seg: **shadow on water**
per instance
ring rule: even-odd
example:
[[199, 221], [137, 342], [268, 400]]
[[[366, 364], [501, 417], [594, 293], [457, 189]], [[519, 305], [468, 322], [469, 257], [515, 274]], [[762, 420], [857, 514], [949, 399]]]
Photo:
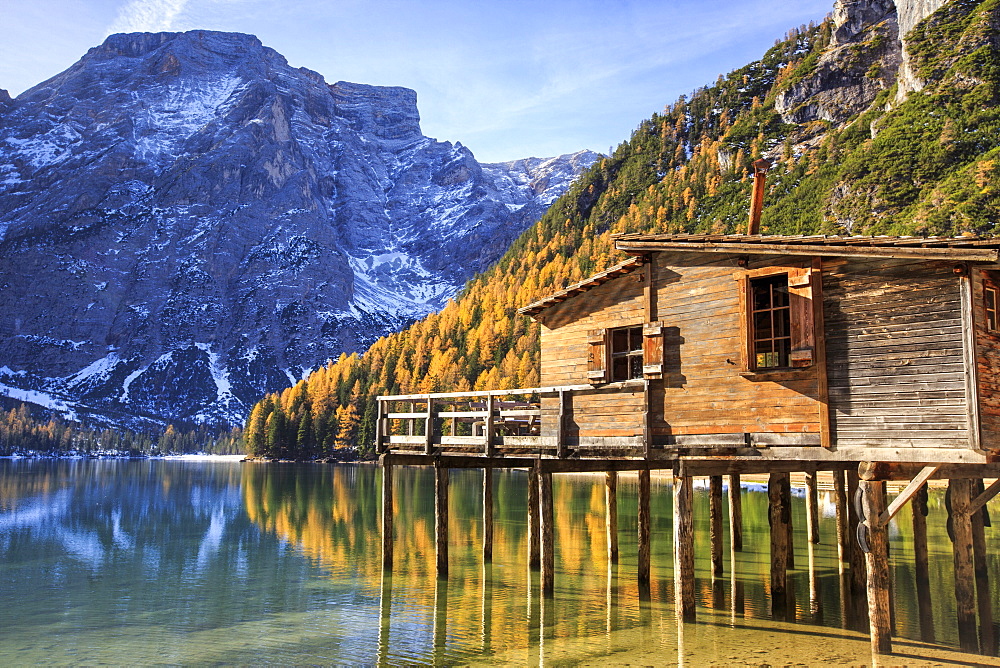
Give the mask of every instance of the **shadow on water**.
[[[600, 661], [697, 665], [714, 662], [870, 663], [865, 597], [852, 595], [849, 574], [837, 558], [835, 508], [829, 494], [821, 494], [820, 544], [806, 543], [804, 501], [794, 496], [792, 508], [797, 569], [789, 572], [785, 610], [773, 617], [769, 597], [769, 546], [766, 493], [743, 492], [744, 550], [730, 550], [723, 575], [711, 574], [707, 492], [696, 488], [694, 504], [698, 622], [678, 622], [673, 608], [672, 490], [665, 479], [652, 479], [652, 579], [645, 587], [637, 584], [636, 477], [620, 476], [618, 495], [619, 564], [608, 563], [603, 476], [554, 476], [556, 590], [551, 598], [540, 597], [539, 571], [528, 568], [526, 473], [496, 470], [493, 562], [482, 563], [482, 473], [456, 470], [451, 475], [449, 578], [435, 577], [433, 471], [416, 468], [397, 468], [394, 485], [395, 565], [392, 573], [381, 572], [379, 508], [381, 473], [374, 466], [195, 464], [188, 462], [0, 462], [0, 605], [18, 610], [0, 638], [0, 662], [145, 663], [518, 663]], [[928, 564], [925, 570], [914, 562], [909, 509], [899, 514], [891, 527], [896, 658], [967, 664], [971, 655], [958, 654], [951, 547], [947, 537], [942, 495], [933, 490], [927, 501]], [[989, 573], [999, 573], [1000, 542], [987, 530]]]

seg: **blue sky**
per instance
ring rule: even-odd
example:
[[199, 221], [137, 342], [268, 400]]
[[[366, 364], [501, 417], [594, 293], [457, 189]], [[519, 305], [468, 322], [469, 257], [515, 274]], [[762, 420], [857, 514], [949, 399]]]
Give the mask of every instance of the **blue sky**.
[[0, 85], [14, 96], [68, 67], [113, 32], [207, 29], [252, 33], [288, 58], [290, 64], [319, 71], [327, 80], [405, 86], [417, 91], [424, 135], [464, 143], [484, 162], [548, 156], [589, 148], [603, 153], [626, 138], [639, 122], [698, 86], [714, 83], [718, 76], [760, 57], [787, 29], [825, 17], [834, 0], [593, 0], [131, 0], [0, 0], [5, 35], [0, 42]]

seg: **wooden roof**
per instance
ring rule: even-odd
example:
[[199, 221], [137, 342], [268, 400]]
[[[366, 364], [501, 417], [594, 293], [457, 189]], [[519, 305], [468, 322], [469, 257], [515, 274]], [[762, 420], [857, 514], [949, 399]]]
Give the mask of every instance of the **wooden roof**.
[[519, 314], [533, 315], [560, 302], [564, 301], [574, 295], [588, 290], [604, 283], [614, 278], [631, 272], [645, 263], [645, 259], [641, 257], [633, 257], [604, 271], [585, 279], [549, 296], [518, 309]]
[[814, 235], [810, 236], [691, 234], [621, 234], [615, 236], [616, 247], [624, 252], [638, 254], [661, 250], [750, 254], [831, 256], [859, 256], [883, 258], [939, 259], [961, 261], [997, 262], [1000, 238], [955, 237], [839, 236]]
[[1000, 238], [958, 237], [861, 236], [795, 235], [653, 234], [619, 234], [614, 236], [617, 249], [636, 256], [551, 295], [520, 308], [517, 312], [532, 316], [571, 297], [640, 267], [645, 261], [642, 256], [650, 252], [666, 250], [704, 253], [713, 252], [744, 255], [761, 254], [771, 255], [858, 256], [878, 258], [925, 259], [937, 259], [955, 261], [1000, 262]]

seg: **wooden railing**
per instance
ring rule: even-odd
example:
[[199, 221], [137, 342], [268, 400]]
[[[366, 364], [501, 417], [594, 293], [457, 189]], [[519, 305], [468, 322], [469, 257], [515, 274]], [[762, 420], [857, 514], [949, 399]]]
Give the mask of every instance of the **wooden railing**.
[[[595, 391], [589, 385], [464, 392], [379, 396], [376, 439], [378, 452], [437, 454], [480, 454], [491, 457], [500, 453], [539, 454], [563, 457], [567, 455], [565, 432], [567, 412], [567, 397], [574, 391]], [[558, 397], [553, 408], [543, 416], [541, 397]]]

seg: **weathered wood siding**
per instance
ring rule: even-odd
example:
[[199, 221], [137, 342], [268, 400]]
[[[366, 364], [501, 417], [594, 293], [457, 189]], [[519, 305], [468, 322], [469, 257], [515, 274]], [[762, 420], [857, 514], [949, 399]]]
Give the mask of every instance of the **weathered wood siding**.
[[969, 448], [960, 289], [950, 263], [857, 259], [824, 262], [823, 283], [825, 299], [826, 347], [831, 424], [837, 450], [859, 447], [898, 447]]
[[[588, 384], [589, 332], [598, 329], [642, 325], [644, 321], [643, 272], [638, 270], [609, 281], [548, 309], [541, 316], [541, 350], [540, 381], [543, 387]], [[623, 443], [641, 437], [644, 421], [645, 397], [641, 381], [624, 386], [618, 383], [588, 392], [574, 392], [569, 402], [564, 433], [570, 443], [585, 442], [590, 438], [620, 438]], [[542, 436], [555, 436], [557, 431], [558, 399], [546, 396], [542, 402], [543, 419]]]
[[[818, 443], [817, 373], [812, 367], [767, 376], [762, 374], [754, 376], [743, 375], [741, 359], [743, 339], [738, 277], [744, 272], [735, 265], [735, 259], [715, 254], [669, 253], [663, 252], [655, 255], [655, 275], [657, 279], [657, 317], [669, 331], [664, 337], [665, 367], [663, 382], [653, 382], [653, 432], [655, 441], [668, 444], [694, 441], [689, 437], [697, 435], [775, 434], [774, 443], [803, 444]], [[803, 265], [807, 258], [756, 258], [749, 269], [787, 262]]]
[[975, 321], [976, 361], [978, 377], [981, 446], [986, 449], [1000, 449], [1000, 332], [987, 330], [983, 290], [985, 278], [993, 285], [1000, 288], [1000, 272], [984, 272], [976, 268], [972, 273], [973, 301], [973, 312]]

